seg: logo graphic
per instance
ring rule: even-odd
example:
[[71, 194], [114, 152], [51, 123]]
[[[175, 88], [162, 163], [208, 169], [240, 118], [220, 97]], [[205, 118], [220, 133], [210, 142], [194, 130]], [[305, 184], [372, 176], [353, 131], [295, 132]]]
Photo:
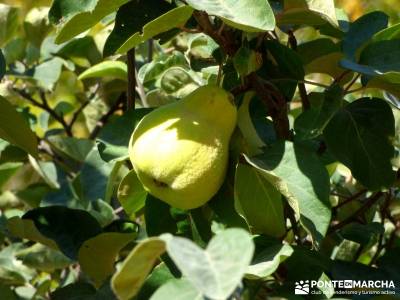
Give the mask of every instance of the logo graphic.
[[310, 287], [309, 280], [303, 280], [295, 282], [295, 294], [298, 295], [305, 295], [309, 294], [310, 291]]

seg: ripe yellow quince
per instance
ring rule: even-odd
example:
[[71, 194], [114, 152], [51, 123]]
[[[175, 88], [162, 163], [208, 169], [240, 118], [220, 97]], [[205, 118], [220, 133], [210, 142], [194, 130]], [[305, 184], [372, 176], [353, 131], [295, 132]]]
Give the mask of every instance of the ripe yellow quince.
[[138, 177], [147, 191], [154, 196], [174, 207], [182, 209], [191, 209], [202, 206], [213, 197], [220, 187], [224, 179], [227, 167], [230, 138], [236, 125], [237, 111], [231, 94], [216, 86], [202, 86], [181, 100], [158, 108], [147, 115], [140, 121], [133, 133], [129, 145], [129, 156]]

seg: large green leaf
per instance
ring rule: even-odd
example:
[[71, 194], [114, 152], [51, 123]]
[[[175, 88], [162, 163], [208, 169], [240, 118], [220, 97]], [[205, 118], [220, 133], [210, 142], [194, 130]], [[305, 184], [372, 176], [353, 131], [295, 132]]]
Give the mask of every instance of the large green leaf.
[[389, 40], [398, 39], [400, 36], [400, 23], [394, 25], [380, 31], [373, 35], [372, 40], [373, 42], [385, 40]]
[[51, 144], [53, 149], [60, 155], [67, 157], [68, 159], [72, 159], [78, 162], [84, 162], [87, 156], [93, 148], [95, 144], [93, 141], [86, 139], [81, 139], [70, 137], [66, 137], [58, 135], [53, 136], [49, 136], [48, 140]]
[[245, 153], [249, 155], [253, 155], [262, 153], [262, 148], [266, 145], [259, 135], [252, 120], [252, 117], [250, 113], [250, 103], [255, 95], [254, 92], [248, 92], [244, 95], [242, 103], [238, 110], [238, 119], [237, 121], [238, 127], [243, 136], [245, 145], [242, 146]]
[[393, 183], [395, 177], [390, 160], [394, 157], [394, 149], [389, 139], [395, 135], [393, 114], [391, 108], [385, 101], [375, 98], [362, 98], [346, 106], [339, 110], [326, 127], [324, 131], [324, 136], [329, 149], [336, 158], [350, 169], [354, 177], [367, 187], [373, 190], [388, 187]]
[[164, 285], [159, 288], [152, 296], [149, 300], [164, 300], [170, 298], [174, 294], [174, 300], [204, 300], [203, 295], [193, 286], [189, 280], [185, 279], [173, 279], [168, 282]]
[[166, 264], [162, 263], [160, 263], [160, 264], [156, 266], [146, 280], [136, 297], [137, 300], [146, 300], [150, 299], [151, 295], [160, 287], [170, 280], [175, 278], [169, 270]]
[[267, 41], [266, 44], [268, 52], [272, 55], [274, 64], [278, 67], [280, 72], [287, 78], [300, 80], [304, 79], [305, 75], [301, 58], [298, 53], [288, 47], [283, 45], [276, 41]]
[[111, 283], [114, 292], [120, 300], [126, 300], [130, 299], [137, 294], [156, 261], [166, 250], [166, 246], [164, 241], [158, 238], [154, 237], [145, 240], [139, 243], [132, 251], [124, 261], [120, 269], [113, 275]]
[[329, 90], [326, 90], [324, 94], [312, 94], [308, 97], [322, 98], [322, 102], [317, 105], [313, 105], [310, 109], [305, 111], [300, 115], [296, 118], [294, 126], [296, 133], [296, 137], [300, 139], [311, 139], [316, 137], [322, 134], [324, 129], [330, 120], [341, 106], [342, 102], [343, 95], [343, 91], [339, 86], [335, 86]]
[[127, 66], [124, 62], [118, 61], [104, 61], [84, 71], [78, 78], [80, 80], [91, 78], [105, 77], [108, 78], [115, 78], [125, 80], [127, 80]]
[[109, 276], [114, 272], [114, 268], [115, 260], [122, 248], [135, 239], [137, 233], [127, 231], [129, 232], [105, 232], [98, 235], [85, 241], [79, 249], [78, 259], [82, 269], [91, 279], [98, 288], [104, 281]]
[[39, 231], [32, 220], [28, 219], [22, 219], [16, 216], [11, 218], [7, 222], [7, 227], [11, 234], [17, 237], [41, 243], [42, 244], [48, 246], [53, 249], [58, 249], [57, 245], [52, 239], [48, 238]]
[[48, 7], [36, 7], [29, 11], [25, 18], [24, 23], [24, 29], [26, 34], [26, 38], [31, 42], [37, 47], [40, 48], [41, 44], [43, 40], [51, 29], [51, 25], [50, 25], [48, 17], [49, 9]]
[[23, 285], [30, 281], [35, 275], [36, 271], [22, 264], [21, 260], [18, 260], [16, 256], [17, 254], [22, 248], [20, 243], [13, 243], [8, 246], [3, 248], [0, 252], [0, 282], [10, 285]]
[[272, 236], [279, 237], [283, 236], [285, 232], [285, 219], [283, 215], [283, 206], [280, 192], [259, 173], [256, 169], [251, 166], [242, 164], [238, 164], [236, 171], [235, 182], [235, 205], [238, 211], [245, 219], [253, 233], [260, 233]]
[[134, 170], [132, 170], [121, 180], [118, 190], [118, 199], [120, 203], [124, 209], [126, 213], [130, 218], [130, 219], [134, 219], [136, 213], [145, 206], [146, 199], [148, 194], [139, 180]]
[[230, 0], [189, 0], [186, 2], [195, 9], [202, 11], [206, 11], [208, 14], [217, 16], [223, 19], [225, 23], [233, 27], [250, 32], [259, 32], [273, 30], [275, 27], [275, 20], [273, 12], [267, 0], [244, 0], [240, 1]]
[[246, 158], [248, 162], [259, 170], [269, 182], [275, 186], [287, 199], [289, 203], [300, 218], [300, 222], [312, 236], [317, 246], [325, 235], [330, 222], [331, 214], [329, 200], [329, 177], [324, 165], [320, 161], [316, 154], [306, 147], [290, 142], [278, 142], [271, 147], [265, 150], [264, 154], [251, 158]]
[[184, 55], [181, 52], [175, 51], [173, 53], [166, 55], [167, 54], [162, 54], [156, 57], [150, 62], [142, 66], [139, 70], [138, 75], [138, 79], [145, 85], [154, 81], [158, 78], [168, 69], [174, 66], [180, 66], [186, 69], [189, 67], [188, 63]]
[[380, 41], [372, 43], [365, 47], [361, 53], [360, 58], [360, 64], [369, 66], [377, 70], [381, 73], [383, 72], [396, 71], [400, 71], [400, 62], [398, 58], [400, 55], [400, 38], [395, 40], [388, 40]]
[[278, 269], [280, 263], [282, 262], [292, 255], [293, 251], [292, 247], [286, 244], [277, 244], [279, 243], [265, 247], [261, 252], [257, 254], [251, 265], [247, 269], [245, 277], [251, 279], [265, 279], [272, 274]]
[[2, 46], [15, 36], [17, 29], [18, 31], [19, 21], [19, 16], [20, 10], [18, 7], [6, 5], [7, 4], [0, 3], [0, 46]]
[[186, 277], [203, 295], [212, 299], [226, 299], [236, 288], [239, 284], [251, 261], [254, 250], [254, 245], [249, 234], [245, 231], [241, 229], [227, 229], [216, 235], [210, 242], [205, 250], [202, 249], [188, 239], [173, 236], [169, 234], [162, 235], [161, 238], [166, 242], [168, 254]]
[[0, 138], [4, 139], [13, 144], [21, 148], [32, 155], [36, 157], [38, 153], [37, 146], [37, 139], [35, 135], [31, 130], [29, 126], [25, 120], [14, 108], [7, 100], [0, 96]]
[[140, 109], [130, 110], [124, 113], [124, 115], [109, 121], [101, 130], [97, 139], [98, 147], [100, 154], [102, 159], [106, 161], [118, 160], [120, 159], [127, 158], [128, 154], [128, 146], [131, 135], [139, 121], [148, 113], [153, 109], [147, 108]]
[[43, 207], [28, 211], [23, 217], [23, 219], [32, 220], [41, 234], [55, 241], [62, 252], [68, 257], [72, 259], [77, 259], [79, 249], [86, 240], [100, 234], [102, 230], [98, 222], [87, 211], [66, 208], [61, 206], [54, 206], [50, 207]]
[[286, 0], [284, 3], [284, 11], [277, 16], [277, 23], [281, 25], [283, 24], [304, 25], [322, 25], [328, 22], [330, 24], [337, 28], [338, 24], [334, 2], [333, 0]]
[[383, 29], [387, 27], [388, 23], [388, 16], [382, 12], [377, 11], [362, 16], [353, 23], [351, 25], [348, 31], [345, 35], [343, 42], [343, 51], [349, 59], [356, 61], [356, 54], [357, 50], [367, 42], [374, 34]]
[[366, 86], [366, 87], [371, 88], [375, 88], [382, 89], [395, 96], [399, 98], [400, 98], [400, 72], [388, 72], [381, 75], [376, 76], [369, 80]]
[[105, 0], [84, 0], [86, 1], [55, 0], [53, 3], [49, 13], [50, 20], [57, 25], [59, 29], [57, 35], [56, 42], [60, 44], [67, 41], [81, 33], [89, 29], [102, 20], [103, 18], [117, 10], [120, 6], [128, 2], [130, 0], [115, 0], [111, 1]]
[[88, 155], [82, 167], [79, 179], [80, 179], [82, 198], [87, 201], [90, 202], [100, 199], [107, 201], [110, 199], [110, 190], [114, 184], [112, 176], [113, 174], [120, 165], [116, 161], [108, 162], [103, 161], [101, 157], [97, 148], [93, 148], [91, 152]]
[[9, 163], [0, 164], [0, 191], [1, 191], [3, 186], [18, 170], [23, 164], [19, 162], [14, 162], [16, 163], [11, 162], [7, 162]]
[[28, 267], [36, 269], [47, 272], [52, 272], [58, 269], [63, 269], [69, 266], [73, 262], [69, 259], [59, 251], [38, 243], [33, 245], [33, 246], [23, 250], [18, 253], [18, 258], [22, 259], [23, 263]]
[[151, 0], [131, 1], [120, 8], [117, 13], [115, 26], [104, 47], [104, 56], [108, 56], [116, 53], [124, 53], [139, 44], [151, 38], [176, 27], [184, 25], [191, 15], [193, 10], [188, 6], [184, 6], [176, 7], [166, 1]]

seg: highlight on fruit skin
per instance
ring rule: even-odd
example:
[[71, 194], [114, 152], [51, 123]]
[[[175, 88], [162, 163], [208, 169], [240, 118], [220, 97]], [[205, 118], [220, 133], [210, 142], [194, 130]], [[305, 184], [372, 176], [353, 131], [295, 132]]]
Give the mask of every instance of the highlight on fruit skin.
[[135, 171], [146, 190], [154, 196], [174, 207], [182, 209], [192, 209], [202, 206], [214, 196], [224, 181], [228, 161], [229, 141], [236, 125], [237, 111], [231, 94], [219, 87], [207, 85], [197, 89], [181, 100], [158, 108], [147, 115], [140, 121], [133, 133], [129, 145], [129, 155]]

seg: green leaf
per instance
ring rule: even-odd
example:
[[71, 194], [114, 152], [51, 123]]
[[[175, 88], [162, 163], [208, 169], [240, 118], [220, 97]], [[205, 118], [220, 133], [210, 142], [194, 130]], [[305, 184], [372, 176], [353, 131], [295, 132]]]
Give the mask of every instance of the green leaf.
[[48, 140], [51, 144], [54, 150], [61, 155], [71, 158], [78, 162], [84, 162], [87, 156], [96, 144], [92, 141], [87, 139], [81, 139], [70, 137], [66, 137], [58, 135], [53, 136], [48, 136]]
[[104, 56], [109, 56], [115, 53], [124, 53], [143, 42], [160, 34], [176, 27], [184, 25], [191, 16], [193, 11], [189, 6], [184, 6], [176, 7], [166, 1], [151, 0], [131, 1], [120, 8], [117, 13], [115, 26], [104, 47]]
[[127, 80], [127, 66], [124, 62], [118, 61], [104, 61], [84, 71], [78, 78], [80, 80], [91, 78], [105, 77], [110, 78], [115, 78], [125, 80]]
[[309, 149], [300, 145], [289, 142], [279, 142], [266, 149], [264, 154], [253, 158], [245, 158], [248, 162], [259, 170], [267, 180], [277, 188], [287, 199], [289, 203], [300, 218], [300, 221], [303, 226], [312, 236], [314, 241], [317, 246], [325, 235], [330, 222], [331, 214], [329, 200], [329, 176], [324, 165], [320, 161], [316, 154]]
[[283, 236], [285, 232], [285, 219], [283, 213], [283, 206], [280, 192], [259, 173], [256, 169], [251, 166], [242, 164], [238, 164], [236, 171], [235, 182], [235, 205], [238, 211], [245, 219], [253, 233], [260, 233], [272, 236], [279, 237]]
[[365, 225], [356, 223], [350, 224], [341, 229], [339, 233], [344, 239], [352, 241], [357, 243], [365, 247], [363, 251], [367, 251], [371, 247], [377, 242], [380, 235], [384, 233], [385, 229], [382, 224], [375, 222], [370, 223]]
[[2, 46], [15, 36], [18, 29], [19, 23], [19, 18], [20, 10], [18, 7], [6, 5], [7, 4], [0, 3], [0, 29], [1, 27], [0, 34], [0, 46]]
[[115, 11], [121, 6], [130, 0], [115, 0], [111, 2], [107, 0], [89, 0], [81, 1], [55, 0], [53, 3], [49, 13], [50, 20], [58, 26], [58, 31], [56, 39], [56, 43], [60, 44], [69, 40], [81, 33], [89, 29], [99, 22], [105, 17]]
[[360, 73], [364, 75], [371, 76], [371, 77], [374, 76], [380, 75], [383, 73], [373, 67], [356, 63], [350, 60], [346, 59], [342, 59], [339, 63], [341, 67], [345, 68], [346, 69]]
[[338, 23], [335, 9], [335, 5], [333, 0], [306, 0], [302, 1], [294, 0], [286, 0], [284, 3], [284, 11], [277, 16], [277, 23], [280, 25], [288, 24], [297, 25], [309, 25], [313, 26], [318, 25], [323, 25], [326, 23], [328, 23], [336, 28], [338, 27]]
[[115, 161], [109, 162], [103, 161], [101, 157], [97, 148], [93, 148], [91, 152], [88, 155], [82, 167], [80, 175], [80, 182], [81, 186], [82, 198], [87, 201], [90, 202], [100, 199], [105, 200], [103, 201], [109, 200], [109, 189], [115, 184], [112, 181], [112, 175], [114, 168], [120, 166], [120, 165], [117, 166]]
[[400, 36], [400, 23], [394, 25], [382, 30], [378, 32], [372, 37], [372, 41], [374, 42], [378, 41], [389, 40], [398, 39]]
[[9, 163], [1, 164], [0, 165], [0, 191], [2, 190], [2, 186], [14, 175], [23, 164], [21, 163], [15, 162], [17, 163], [10, 162]]
[[389, 139], [395, 135], [393, 114], [391, 108], [385, 101], [375, 98], [363, 98], [353, 102], [339, 110], [324, 130], [324, 135], [328, 148], [337, 159], [351, 170], [354, 177], [369, 189], [375, 190], [384, 187], [389, 187], [393, 182], [395, 177], [390, 161], [394, 155], [394, 148], [391, 144]]
[[321, 97], [322, 99], [321, 103], [317, 106], [312, 106], [311, 109], [305, 111], [300, 115], [296, 118], [294, 126], [296, 133], [296, 138], [299, 138], [300, 140], [313, 139], [322, 134], [324, 129], [334, 115], [340, 108], [342, 104], [342, 100], [344, 95], [343, 90], [338, 86], [334, 86], [330, 89], [326, 90], [324, 94], [313, 94], [309, 95], [309, 98], [313, 97]]
[[146, 280], [136, 297], [137, 300], [146, 300], [150, 299], [151, 296], [158, 288], [162, 286], [170, 280], [175, 278], [164, 263], [160, 263], [160, 264], [156, 266]]
[[388, 72], [381, 75], [376, 76], [369, 80], [366, 86], [366, 87], [371, 88], [376, 88], [384, 90], [393, 95], [399, 98], [400, 96], [400, 72]]
[[253, 155], [262, 153], [262, 148], [266, 146], [265, 142], [261, 138], [257, 132], [257, 131], [252, 120], [252, 117], [250, 113], [250, 103], [255, 95], [255, 92], [247, 92], [244, 96], [241, 104], [238, 110], [238, 118], [237, 123], [245, 141], [246, 154]]
[[254, 50], [250, 49], [247, 47], [242, 46], [235, 54], [233, 61], [235, 68], [240, 75], [242, 76], [246, 76], [253, 72], [257, 71], [262, 65], [262, 60], [261, 55], [256, 53]]
[[149, 194], [146, 199], [145, 209], [146, 229], [148, 236], [156, 236], [161, 234], [167, 232], [174, 234], [176, 233], [178, 229], [175, 221], [172, 217], [170, 211], [170, 206], [164, 202], [156, 198]]
[[25, 18], [24, 23], [24, 29], [26, 34], [26, 38], [31, 42], [37, 47], [40, 48], [41, 44], [43, 40], [51, 29], [51, 25], [50, 25], [48, 17], [49, 9], [48, 7], [35, 7], [29, 11]]
[[245, 277], [254, 280], [265, 279], [272, 274], [277, 270], [281, 262], [282, 262], [292, 255], [293, 251], [292, 247], [286, 244], [275, 244], [264, 248], [255, 258], [247, 269]]
[[11, 143], [19, 147], [32, 155], [36, 157], [38, 153], [37, 146], [37, 140], [35, 134], [31, 130], [25, 119], [21, 116], [7, 100], [0, 96], [0, 138], [4, 139]]
[[137, 294], [160, 255], [164, 253], [166, 249], [165, 242], [158, 238], [153, 237], [145, 240], [141, 242], [135, 247], [124, 261], [121, 267], [113, 276], [111, 282], [112, 288], [114, 292], [120, 300], [129, 300]]
[[139, 180], [134, 170], [131, 170], [122, 180], [118, 188], [118, 199], [120, 203], [131, 220], [135, 219], [135, 213], [142, 209], [145, 205], [146, 199], [148, 194]]
[[62, 252], [68, 257], [74, 260], [77, 260], [79, 248], [86, 240], [100, 234], [102, 230], [98, 222], [87, 211], [66, 208], [61, 206], [52, 206], [50, 207], [43, 207], [28, 211], [23, 217], [23, 219], [33, 220], [37, 228], [41, 234], [55, 241]]
[[18, 258], [22, 260], [25, 265], [31, 268], [47, 272], [52, 272], [58, 269], [63, 269], [69, 266], [73, 262], [65, 256], [59, 251], [48, 247], [38, 243], [33, 245], [33, 246], [18, 252]]
[[196, 10], [205, 11], [210, 15], [214, 15], [219, 17], [227, 24], [235, 28], [250, 32], [259, 32], [273, 30], [275, 27], [275, 20], [273, 12], [267, 0], [244, 0], [240, 1], [230, 0], [219, 0], [215, 1], [209, 0], [189, 0], [186, 2]]
[[161, 237], [166, 243], [166, 248], [169, 255], [178, 267], [191, 283], [205, 296], [214, 299], [226, 299], [236, 288], [239, 284], [251, 261], [254, 250], [254, 245], [249, 234], [245, 231], [241, 229], [226, 229], [212, 238], [205, 251], [189, 240], [179, 237], [175, 237], [169, 234], [162, 235]]
[[155, 80], [161, 76], [165, 71], [171, 67], [176, 66], [180, 66], [185, 68], [189, 67], [185, 57], [181, 52], [175, 51], [173, 53], [168, 55], [162, 54], [154, 59], [154, 60], [142, 66], [139, 70], [138, 77], [141, 82], [145, 85]]
[[24, 189], [17, 192], [16, 195], [17, 197], [29, 205], [30, 207], [35, 208], [39, 207], [41, 201], [44, 197], [45, 195], [51, 191], [51, 189], [47, 184], [43, 183], [35, 183], [37, 184], [32, 184], [27, 187]]
[[193, 74], [191, 72], [184, 69], [180, 67], [173, 67], [164, 72], [160, 80], [161, 88], [167, 93], [175, 96], [179, 98], [182, 98], [192, 92], [199, 87], [199, 83], [197, 82], [196, 78], [193, 78]]
[[23, 285], [30, 281], [35, 275], [35, 270], [31, 269], [24, 265], [23, 265], [21, 261], [17, 259], [16, 255], [22, 248], [20, 243], [15, 243], [3, 248], [0, 252], [0, 282], [10, 285]]
[[12, 288], [3, 284], [0, 284], [0, 294], [4, 300], [18, 300], [18, 299]]
[[55, 163], [51, 161], [41, 161], [31, 156], [29, 156], [29, 161], [34, 170], [37, 172], [50, 187], [55, 189], [60, 188], [59, 180], [60, 182], [61, 178], [59, 176]]
[[385, 72], [394, 71], [400, 71], [400, 63], [398, 59], [400, 56], [400, 39], [396, 40], [390, 40], [380, 41], [372, 43], [365, 47], [361, 53], [360, 58], [360, 64], [369, 66], [379, 71], [380, 74]]
[[52, 239], [48, 238], [39, 231], [32, 220], [26, 219], [22, 219], [16, 216], [7, 220], [7, 228], [10, 232], [13, 235], [20, 238], [38, 242], [44, 245], [48, 246], [53, 249], [58, 249], [57, 245]]
[[46, 89], [51, 90], [59, 79], [61, 75], [62, 68], [64, 64], [64, 60], [58, 57], [56, 57], [40, 64], [34, 68], [33, 78], [37, 81], [40, 86]]
[[98, 299], [95, 297], [96, 293], [96, 288], [94, 287], [90, 284], [86, 282], [75, 282], [77, 283], [72, 283], [65, 286], [54, 291], [51, 295], [51, 299], [56, 300], [86, 300], [88, 299], [93, 300]]
[[0, 48], [0, 79], [1, 81], [4, 76], [6, 72], [6, 62], [5, 58], [3, 54], [3, 52]]
[[169, 299], [174, 294], [174, 300], [203, 300], [205, 299], [199, 291], [193, 286], [189, 280], [184, 278], [182, 279], [175, 279], [171, 280], [167, 283], [159, 288], [152, 296], [149, 300], [162, 300]]
[[139, 121], [148, 113], [153, 109], [144, 108], [142, 109], [137, 109], [128, 111], [123, 115], [113, 120], [110, 120], [103, 128], [100, 132], [97, 139], [99, 152], [103, 160], [108, 161], [125, 157], [127, 157], [128, 153], [128, 146], [131, 135]]
[[99, 287], [107, 277], [114, 273], [114, 267], [115, 261], [121, 249], [127, 245], [127, 244], [135, 239], [136, 234], [132, 232], [128, 233], [116, 232], [105, 232], [85, 241], [79, 249], [78, 260], [82, 269], [94, 283], [96, 287]]
[[299, 45], [297, 51], [301, 57], [304, 65], [304, 70], [306, 74], [319, 73], [327, 74], [335, 78], [336, 78], [345, 71], [339, 64], [340, 60], [343, 59], [344, 55], [341, 51], [340, 46], [336, 44], [330, 39], [324, 38], [313, 40]]
[[389, 17], [384, 13], [379, 11], [375, 11], [358, 18], [355, 22], [350, 25], [350, 27], [343, 40], [343, 51], [349, 59], [356, 61], [356, 54], [358, 49], [371, 39], [372, 36], [379, 31], [386, 28], [388, 24]]
[[266, 44], [268, 52], [273, 56], [274, 62], [280, 70], [287, 78], [291, 78], [301, 80], [303, 80], [305, 75], [302, 61], [300, 55], [293, 50], [283, 45], [276, 41], [267, 41]]

